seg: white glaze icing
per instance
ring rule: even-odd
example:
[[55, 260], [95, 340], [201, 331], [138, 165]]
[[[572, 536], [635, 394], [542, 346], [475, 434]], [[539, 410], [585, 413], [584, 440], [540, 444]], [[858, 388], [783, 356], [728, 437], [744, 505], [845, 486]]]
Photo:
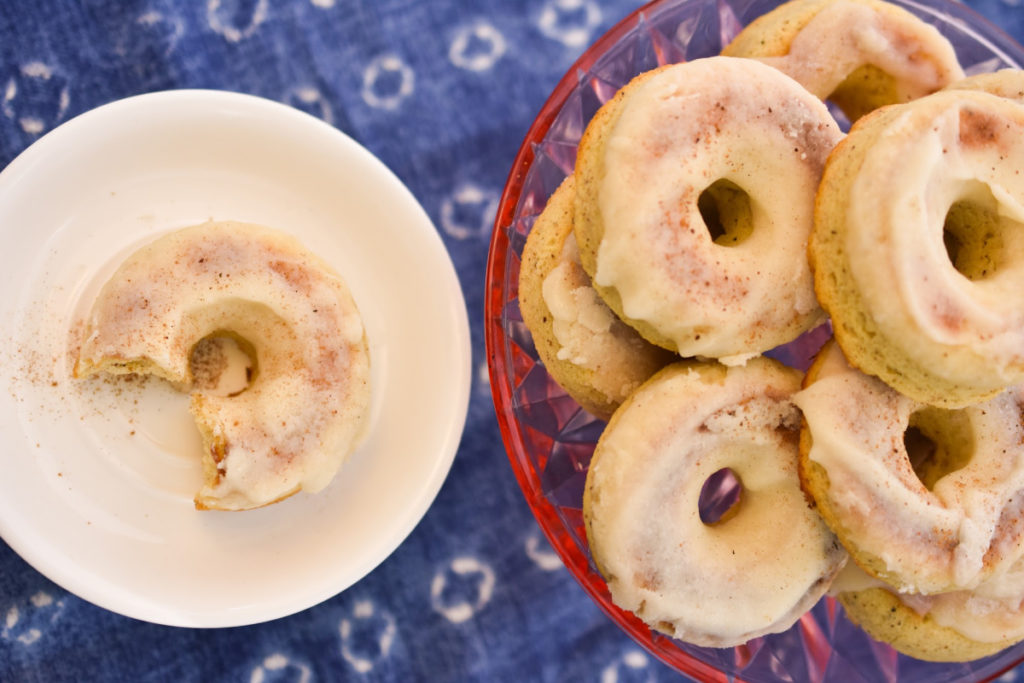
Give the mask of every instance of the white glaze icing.
[[998, 587], [985, 584], [973, 591], [960, 591], [930, 596], [907, 598], [910, 605], [916, 599], [922, 601], [915, 608], [929, 615], [935, 623], [949, 628], [974, 641], [987, 643], [1024, 639], [1024, 584], [1017, 575], [1016, 580], [1003, 582]]
[[[688, 642], [717, 647], [731, 646], [763, 634], [785, 630], [819, 599], [847, 556], [817, 514], [808, 505], [798, 483], [796, 433], [799, 414], [787, 397], [799, 387], [799, 373], [762, 358], [739, 367], [677, 365], [663, 371], [633, 394], [601, 438], [588, 477], [587, 513], [593, 546], [615, 603], [638, 614], [646, 622]], [[709, 526], [700, 519], [698, 503], [704, 481], [722, 468], [731, 468], [743, 486], [736, 515]]]
[[209, 334], [227, 330], [249, 342], [257, 353], [257, 372], [245, 392], [228, 397], [196, 388], [192, 393], [191, 409], [197, 421], [225, 443], [216, 483], [205, 485], [196, 502], [227, 509], [243, 509], [270, 503], [299, 488], [315, 492], [325, 487], [363, 435], [369, 413], [369, 358], [361, 318], [346, 286], [337, 274], [293, 239], [268, 228], [232, 222], [208, 223], [173, 232], [131, 254], [102, 288], [88, 318], [86, 338], [80, 350], [77, 373], [119, 370], [104, 363], [148, 359], [159, 367], [161, 375], [187, 386], [192, 381], [188, 362], [194, 345]]
[[575, 237], [571, 232], [566, 239], [557, 264], [541, 283], [544, 302], [552, 316], [552, 331], [560, 347], [557, 357], [594, 373], [590, 379], [591, 386], [610, 399], [620, 402], [654, 371], [645, 362], [639, 370], [637, 365], [647, 345], [634, 331], [616, 317], [598, 295], [581, 265]]
[[837, 0], [822, 7], [792, 40], [789, 51], [785, 56], [758, 58], [791, 76], [819, 98], [827, 98], [852, 73], [861, 67], [869, 65], [877, 67], [895, 79], [897, 101], [904, 102], [929, 94], [964, 76], [952, 45], [935, 27], [891, 6], [884, 9], [868, 3]]
[[1024, 638], [1024, 562], [1018, 561], [1002, 574], [990, 578], [974, 589], [927, 595], [900, 593], [883, 582], [869, 575], [852, 562], [848, 562], [832, 584], [829, 594], [837, 595], [844, 592], [881, 588], [887, 590], [918, 615], [930, 617], [934, 623], [952, 630], [969, 639], [983, 643], [996, 643]]
[[[867, 312], [890, 342], [905, 344], [905, 352], [948, 381], [974, 386], [981, 382], [996, 387], [1024, 379], [1024, 305], [1018, 293], [1024, 288], [1024, 178], [1015, 159], [1024, 158], [1024, 107], [986, 93], [957, 90], [940, 92], [910, 104], [886, 129], [881, 140], [866, 151], [860, 171], [850, 185], [845, 247], [850, 273]], [[943, 231], [948, 209], [959, 200], [971, 200], [999, 214], [1009, 225], [999, 233], [1003, 241], [995, 274], [972, 281], [956, 270], [944, 246]]]
[[[645, 80], [623, 103], [621, 114], [608, 135], [598, 202], [605, 232], [598, 248], [595, 283], [617, 290], [626, 317], [647, 322], [675, 344], [681, 354], [707, 357], [738, 356], [763, 351], [792, 339], [821, 319], [804, 251], [811, 228], [814, 196], [826, 156], [842, 135], [823, 104], [787, 76], [753, 60], [715, 56], [670, 67]], [[735, 246], [715, 245], [699, 211], [697, 201], [704, 190], [722, 178], [736, 184], [749, 195], [755, 227], [749, 237]]]
[[1012, 68], [1006, 68], [995, 72], [977, 74], [973, 76], [959, 80], [949, 85], [946, 89], [955, 90], [965, 89], [970, 90], [979, 90], [1024, 104], [1024, 70]]
[[1018, 391], [1006, 392], [987, 402], [963, 409], [973, 434], [974, 450], [967, 464], [939, 479], [929, 491], [913, 471], [903, 439], [913, 413], [922, 406], [848, 365], [837, 344], [827, 346], [815, 381], [793, 397], [796, 404], [801, 408], [813, 441], [808, 458], [823, 467], [831, 484], [827, 496], [844, 529], [844, 542], [883, 559], [892, 575], [888, 577], [899, 590], [924, 593], [973, 588], [994, 573], [998, 573], [1022, 556], [1023, 519], [1009, 504], [1024, 494], [1024, 424], [1021, 419], [1024, 396]]

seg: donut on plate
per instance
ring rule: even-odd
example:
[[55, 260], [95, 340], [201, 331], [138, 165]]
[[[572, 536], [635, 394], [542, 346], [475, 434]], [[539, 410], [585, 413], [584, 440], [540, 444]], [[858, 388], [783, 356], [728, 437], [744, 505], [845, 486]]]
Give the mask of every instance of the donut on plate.
[[[799, 412], [789, 398], [800, 386], [800, 372], [761, 356], [735, 368], [709, 362], [683, 361], [667, 366], [631, 395], [614, 415], [597, 444], [587, 476], [583, 505], [586, 532], [593, 560], [605, 579], [615, 604], [634, 613], [650, 627], [695, 645], [730, 647], [762, 635], [786, 630], [821, 597], [848, 556], [801, 492], [797, 473]], [[717, 520], [701, 518], [700, 502], [705, 482], [728, 468], [742, 485], [738, 502]]]
[[1024, 225], [1024, 180], [1018, 159], [1024, 158], [1024, 106], [981, 91], [947, 90], [904, 104], [883, 108], [858, 121], [830, 157], [817, 196], [814, 231], [809, 250], [819, 301], [832, 317], [837, 341], [852, 364], [919, 402], [947, 407], [961, 406], [993, 396], [1007, 386], [1024, 380]]
[[953, 411], [925, 405], [903, 396], [877, 379], [850, 367], [836, 343], [828, 343], [807, 373], [805, 387], [793, 399], [802, 411], [805, 425], [801, 437], [800, 472], [803, 486], [858, 566], [902, 592], [928, 594], [971, 589], [1004, 572], [1024, 555], [1024, 388], [1011, 389], [986, 402]]
[[[204, 485], [194, 498], [197, 509], [242, 510], [274, 503], [302, 489], [313, 493], [324, 488], [364, 435], [369, 413], [369, 355], [361, 317], [345, 283], [329, 266], [290, 237], [268, 228], [236, 222], [212, 222], [172, 232], [132, 253], [104, 285], [92, 307], [74, 371], [78, 378], [97, 373], [156, 375], [191, 391], [191, 411], [203, 438]], [[217, 368], [228, 363], [223, 339], [234, 339], [242, 351], [252, 355], [249, 381], [226, 392], [218, 390]], [[197, 370], [208, 380], [194, 387]]]
[[522, 257], [519, 279], [519, 302], [523, 320], [532, 335], [538, 355], [555, 381], [586, 410], [600, 419], [607, 420], [622, 401], [644, 381], [677, 356], [647, 342], [633, 329], [618, 319], [597, 295], [579, 261], [579, 252], [573, 232], [574, 180], [571, 174], [553, 194], [528, 234]]
[[755, 19], [725, 47], [722, 55], [755, 58], [788, 74], [821, 99], [828, 99], [835, 103], [851, 121], [883, 105], [905, 102], [935, 92], [964, 75], [951, 44], [936, 28], [902, 8], [880, 0], [792, 0]]
[[576, 165], [575, 231], [582, 263], [599, 293], [617, 315], [654, 343], [685, 356], [717, 358], [727, 363], [737, 363], [795, 338], [822, 320], [805, 254], [812, 221], [814, 195], [826, 157], [842, 135], [823, 103], [783, 73], [750, 59], [712, 57], [664, 67], [635, 78], [602, 107], [589, 124], [580, 143]]

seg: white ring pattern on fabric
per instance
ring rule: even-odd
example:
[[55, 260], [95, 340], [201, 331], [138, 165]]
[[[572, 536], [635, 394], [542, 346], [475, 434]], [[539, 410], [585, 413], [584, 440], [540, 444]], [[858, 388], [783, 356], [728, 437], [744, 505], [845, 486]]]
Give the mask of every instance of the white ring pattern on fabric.
[[538, 21], [538, 27], [545, 36], [557, 40], [568, 47], [581, 47], [590, 42], [593, 32], [602, 22], [602, 13], [600, 7], [591, 0], [552, 0], [544, 6]]
[[415, 83], [415, 73], [399, 56], [392, 54], [385, 54], [376, 58], [366, 67], [363, 77], [362, 97], [365, 103], [374, 108], [388, 110], [396, 110], [403, 101], [413, 94]]
[[23, 646], [31, 646], [42, 638], [45, 634], [46, 630], [58, 620], [64, 610], [65, 604], [63, 599], [55, 599], [50, 593], [40, 590], [29, 597], [24, 605], [16, 605], [9, 607], [5, 615], [3, 627], [0, 631], [0, 641], [15, 642]]
[[[54, 67], [40, 61], [28, 61], [21, 66], [17, 75], [10, 78], [4, 87], [0, 109], [8, 119], [15, 120], [24, 132], [34, 136], [38, 136], [61, 121], [68, 108], [70, 101], [70, 93], [64, 78], [58, 78]], [[23, 89], [31, 88], [42, 92], [41, 98], [45, 103], [45, 107], [25, 110], [19, 105], [19, 98]]]
[[[378, 611], [373, 602], [366, 600], [361, 600], [355, 603], [350, 617], [343, 618], [338, 626], [341, 639], [341, 653], [346, 662], [356, 671], [364, 674], [373, 670], [377, 662], [388, 658], [397, 635], [397, 626], [393, 617], [386, 612]], [[366, 640], [357, 637], [368, 630], [375, 636], [376, 652], [364, 652], [358, 651], [357, 639], [361, 645]]]
[[278, 680], [282, 681], [286, 680], [296, 683], [309, 683], [312, 679], [312, 670], [308, 665], [291, 661], [288, 657], [280, 653], [274, 653], [265, 657], [261, 664], [256, 667], [252, 672], [249, 679], [250, 683], [271, 683]]
[[471, 71], [480, 72], [491, 69], [498, 60], [506, 53], [507, 47], [505, 38], [493, 25], [481, 21], [458, 30], [449, 50], [449, 60], [457, 67]]
[[268, 12], [268, 0], [258, 0], [252, 9], [252, 13], [247, 22], [239, 22], [237, 9], [232, 1], [230, 7], [222, 8], [222, 0], [208, 0], [207, 7], [207, 20], [210, 28], [230, 42], [237, 43], [243, 39], [251, 36], [267, 18]]
[[471, 183], [463, 183], [455, 188], [454, 192], [442, 202], [440, 214], [441, 227], [449, 235], [460, 240], [475, 237], [488, 237], [497, 210], [499, 199], [498, 193]]
[[[492, 598], [496, 581], [493, 569], [476, 558], [468, 557], [459, 557], [452, 560], [448, 567], [436, 575], [431, 585], [431, 600], [434, 610], [453, 623], [462, 623], [476, 615]], [[445, 596], [446, 589], [453, 578], [467, 580], [476, 582], [476, 599], [472, 601], [449, 601]]]

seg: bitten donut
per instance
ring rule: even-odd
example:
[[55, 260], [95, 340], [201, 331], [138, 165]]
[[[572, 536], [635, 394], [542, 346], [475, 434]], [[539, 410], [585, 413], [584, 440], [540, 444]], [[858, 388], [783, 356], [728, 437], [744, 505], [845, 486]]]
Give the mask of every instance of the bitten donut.
[[801, 438], [801, 479], [819, 511], [860, 567], [901, 591], [928, 594], [973, 588], [1021, 559], [1024, 548], [1024, 389], [1007, 391], [989, 401], [953, 411], [920, 404], [849, 366], [836, 343], [829, 343], [819, 355], [806, 376], [806, 387], [792, 399], [802, 410], [806, 425]]
[[[103, 286], [90, 312], [75, 369], [77, 377], [103, 372], [153, 374], [191, 390], [191, 410], [204, 440], [204, 485], [194, 499], [198, 509], [242, 510], [273, 503], [302, 489], [313, 492], [325, 487], [364, 434], [369, 410], [369, 356], [361, 317], [345, 283], [330, 267], [287, 235], [260, 226], [231, 222], [211, 222], [169, 233], [130, 255]], [[229, 360], [205, 339], [231, 337], [254, 356], [250, 382], [227, 395], [193, 385], [195, 361], [205, 376], [218, 374], [209, 367]]]
[[788, 74], [821, 99], [831, 99], [851, 121], [883, 105], [905, 102], [935, 92], [964, 75], [951, 44], [936, 28], [900, 7], [880, 0], [792, 0], [753, 21], [722, 51], [724, 55], [755, 58]]
[[[800, 491], [797, 473], [797, 442], [800, 416], [789, 396], [800, 387], [800, 373], [763, 356], [731, 369], [716, 363], [681, 361], [665, 368], [629, 397], [612, 418], [597, 444], [587, 476], [583, 505], [585, 525], [592, 556], [618, 606], [631, 611], [655, 629], [696, 645], [719, 647], [735, 646], [757, 636], [786, 630], [821, 597], [848, 556]], [[743, 486], [737, 503], [713, 524], [702, 521], [699, 506], [703, 486], [710, 477], [728, 467]]]
[[717, 357], [730, 364], [790, 341], [822, 319], [805, 254], [812, 219], [814, 195], [826, 157], [842, 135], [823, 103], [782, 73], [753, 60], [713, 57], [660, 68], [631, 81], [600, 109], [586, 129], [577, 154], [575, 231], [583, 265], [601, 296], [618, 315], [652, 342], [686, 356]]
[[950, 89], [905, 104], [884, 108], [859, 121], [830, 157], [818, 192], [814, 230], [809, 251], [819, 300], [832, 317], [836, 338], [852, 364], [918, 401], [951, 408], [981, 400], [1024, 378], [1024, 226], [1024, 178], [1016, 161], [1024, 157], [1024, 106], [984, 92]]
[[902, 593], [865, 574], [853, 563], [848, 563], [833, 583], [830, 591], [842, 605], [848, 617], [874, 639], [888, 644], [901, 653], [925, 661], [948, 662], [970, 661], [994, 654], [1024, 639], [1024, 578], [1020, 562], [1004, 575], [993, 578], [971, 591], [957, 591], [927, 596]]
[[555, 381], [587, 411], [605, 421], [633, 390], [676, 356], [647, 342], [633, 329], [618, 319], [597, 295], [579, 261], [579, 254], [573, 231], [574, 182], [571, 174], [554, 193], [532, 227], [524, 247], [519, 278], [519, 303], [524, 322], [532, 334], [538, 355]]

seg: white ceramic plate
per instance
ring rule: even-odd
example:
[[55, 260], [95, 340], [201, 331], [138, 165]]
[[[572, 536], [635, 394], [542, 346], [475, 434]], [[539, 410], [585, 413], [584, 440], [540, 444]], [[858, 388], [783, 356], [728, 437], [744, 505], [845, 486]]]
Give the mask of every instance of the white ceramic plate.
[[[447, 475], [464, 426], [470, 387], [470, 339], [465, 303], [450, 260], [430, 220], [400, 181], [366, 150], [331, 126], [289, 107], [250, 96], [210, 91], [172, 91], [126, 99], [81, 115], [40, 139], [0, 173], [0, 381], [6, 390], [0, 392], [0, 536], [41, 573], [83, 598], [118, 613], [153, 622], [186, 626], [233, 626], [269, 620], [309, 607], [347, 588], [388, 556], [420, 521]], [[198, 433], [188, 413], [187, 398], [157, 381], [116, 383], [70, 379], [69, 340], [100, 286], [129, 252], [164, 232], [211, 219], [231, 219], [264, 224], [293, 234], [342, 273], [362, 312], [370, 346], [373, 395], [370, 434], [327, 489], [315, 495], [301, 493], [274, 506], [242, 513], [196, 512], [191, 501], [201, 482]]]

